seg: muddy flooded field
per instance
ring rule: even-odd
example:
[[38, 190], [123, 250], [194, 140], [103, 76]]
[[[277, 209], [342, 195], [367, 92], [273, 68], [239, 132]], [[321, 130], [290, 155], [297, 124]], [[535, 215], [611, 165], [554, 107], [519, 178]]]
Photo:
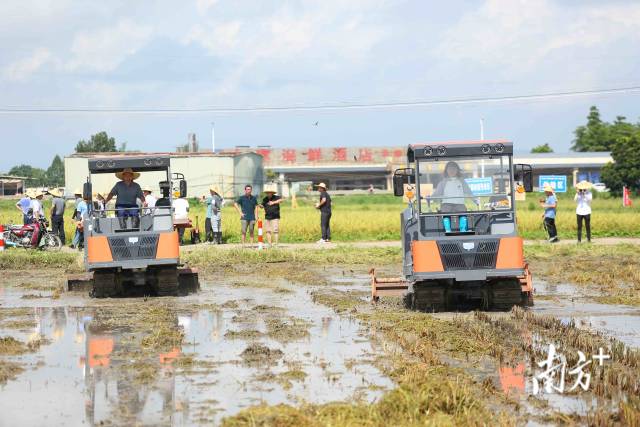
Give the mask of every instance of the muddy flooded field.
[[[395, 420], [400, 424], [469, 424], [538, 425], [556, 424], [631, 425], [640, 421], [637, 396], [640, 391], [640, 308], [601, 304], [571, 284], [555, 285], [536, 280], [536, 306], [505, 313], [417, 313], [404, 310], [397, 299], [387, 298], [374, 307], [369, 300], [369, 279], [363, 266], [300, 269], [299, 264], [279, 262], [270, 266], [270, 276], [242, 271], [206, 272], [201, 275], [201, 292], [181, 298], [147, 298], [91, 299], [83, 292], [63, 292], [64, 271], [43, 269], [25, 279], [24, 271], [4, 271], [0, 294], [0, 425], [321, 425], [386, 425]], [[592, 380], [588, 390], [568, 390], [572, 384], [567, 373], [567, 391], [544, 394], [534, 388], [535, 379], [552, 343], [570, 367], [576, 364], [581, 350], [592, 362], [585, 370]], [[600, 347], [609, 357], [600, 366], [592, 357]], [[382, 266], [381, 273], [394, 274], [393, 266]]]

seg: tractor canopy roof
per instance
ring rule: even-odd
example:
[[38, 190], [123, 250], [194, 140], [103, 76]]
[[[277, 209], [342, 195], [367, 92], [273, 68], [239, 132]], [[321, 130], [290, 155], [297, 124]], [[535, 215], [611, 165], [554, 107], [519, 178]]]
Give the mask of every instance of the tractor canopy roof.
[[433, 159], [453, 157], [487, 157], [499, 155], [513, 155], [513, 142], [506, 140], [463, 140], [461, 141], [452, 141], [430, 142], [414, 144], [409, 145], [407, 153], [409, 163], [413, 162], [417, 159]]
[[126, 168], [131, 168], [136, 172], [159, 171], [165, 171], [169, 169], [170, 163], [170, 156], [163, 156], [125, 155], [127, 156], [107, 156], [102, 158], [98, 157], [89, 159], [88, 165], [90, 173], [94, 174], [105, 173], [112, 173], [119, 172]]

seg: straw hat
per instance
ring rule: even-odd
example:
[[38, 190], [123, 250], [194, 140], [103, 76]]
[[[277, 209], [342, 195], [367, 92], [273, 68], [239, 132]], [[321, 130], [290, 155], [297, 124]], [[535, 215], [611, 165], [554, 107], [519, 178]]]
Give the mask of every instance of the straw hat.
[[325, 189], [326, 191], [327, 189], [327, 187], [325, 183], [321, 183], [316, 186], [316, 187]]
[[548, 184], [547, 184], [543, 186], [545, 187], [544, 188], [543, 191], [545, 192], [549, 192], [554, 193], [554, 191], [552, 187]]
[[209, 190], [214, 192], [219, 195], [221, 194], [221, 192], [219, 188], [217, 186], [213, 185], [209, 187]]
[[142, 188], [142, 189], [143, 192], [147, 192], [151, 193], [153, 192], [151, 188], [148, 186], [146, 186]]
[[50, 190], [49, 189], [49, 194], [50, 194], [54, 197], [63, 197], [63, 194], [59, 189], [55, 188]]
[[132, 168], [125, 168], [120, 172], [116, 172], [115, 174], [119, 179], [123, 180], [123, 174], [126, 173], [131, 173], [133, 176], [133, 180], [134, 180], [140, 177], [140, 173], [136, 172], [134, 172]]
[[277, 193], [277, 189], [276, 185], [270, 184], [272, 185], [266, 185], [263, 191], [266, 193], [272, 193], [276, 194]]
[[77, 187], [74, 191], [74, 195], [82, 195], [83, 193], [82, 189], [78, 188]]
[[591, 187], [591, 183], [585, 180], [583, 180], [576, 185], [576, 188], [579, 190], [589, 190]]

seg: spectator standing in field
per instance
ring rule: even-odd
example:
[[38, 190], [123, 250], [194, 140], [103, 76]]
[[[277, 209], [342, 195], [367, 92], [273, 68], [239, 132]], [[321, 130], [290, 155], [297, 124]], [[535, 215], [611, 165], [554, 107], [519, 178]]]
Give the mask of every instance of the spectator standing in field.
[[[79, 220], [79, 216], [78, 209], [79, 205], [83, 202], [82, 196], [82, 192], [79, 188], [74, 191], [74, 210], [71, 219], [76, 225]], [[72, 241], [71, 248], [76, 248], [80, 239], [80, 232], [77, 227], [76, 227]]]
[[257, 216], [258, 202], [256, 197], [252, 195], [252, 185], [246, 185], [244, 189], [244, 195], [238, 198], [234, 204], [236, 209], [240, 215], [241, 225], [241, 238], [243, 246], [245, 246], [247, 229], [249, 229], [252, 245], [254, 242], [254, 227]]
[[279, 241], [279, 231], [280, 209], [280, 204], [284, 199], [276, 194], [276, 188], [269, 188], [265, 189], [266, 197], [263, 198], [261, 205], [265, 212], [265, 231], [267, 235], [267, 241], [270, 246], [273, 244], [277, 245]]
[[328, 194], [326, 185], [324, 183], [320, 183], [317, 187], [320, 194], [320, 198], [319, 202], [315, 204], [315, 207], [320, 210], [321, 216], [321, 234], [322, 236], [318, 243], [327, 243], [331, 241], [330, 223], [332, 212], [332, 204], [330, 195]]
[[84, 245], [84, 227], [83, 220], [87, 214], [89, 206], [90, 201], [88, 198], [82, 200], [78, 203], [76, 215], [77, 220], [75, 221], [76, 227], [76, 233], [74, 237], [73, 243], [73, 247], [79, 249], [83, 249]]
[[591, 185], [588, 181], [582, 181], [576, 185], [577, 190], [578, 190], [574, 198], [577, 204], [576, 210], [577, 222], [577, 240], [580, 244], [582, 237], [582, 223], [584, 222], [585, 225], [587, 241], [591, 243], [591, 230], [590, 223], [592, 208], [591, 210], [592, 194], [589, 190]]
[[[180, 192], [175, 192], [173, 201], [174, 217], [177, 222], [188, 222], [189, 218], [188, 214], [189, 212], [189, 203], [187, 199], [180, 197]], [[184, 244], [183, 243], [183, 239], [185, 231], [185, 226], [177, 227], [180, 245]]]
[[37, 221], [41, 217], [45, 216], [44, 212], [43, 201], [44, 192], [39, 191], [35, 193], [35, 198], [31, 202], [31, 208], [33, 220], [31, 221]]
[[29, 196], [29, 192], [25, 192], [20, 200], [15, 204], [16, 208], [22, 212], [23, 218], [23, 224], [25, 225], [29, 224], [31, 220], [29, 215], [29, 211], [31, 207], [31, 199]]
[[205, 225], [206, 241], [215, 244], [222, 244], [221, 216], [221, 212], [224, 200], [220, 194], [220, 190], [216, 186], [211, 186], [209, 189], [211, 195], [207, 197], [203, 196], [203, 200], [207, 206]]
[[64, 216], [65, 202], [62, 196], [62, 193], [58, 189], [54, 189], [49, 192], [52, 196], [52, 205], [50, 213], [51, 217], [51, 222], [52, 232], [58, 235], [61, 241], [62, 245], [66, 245], [66, 239], [64, 227]]
[[544, 224], [549, 236], [549, 242], [554, 243], [558, 242], [557, 231], [555, 223], [557, 203], [557, 198], [552, 187], [548, 185], [544, 185], [544, 190], [546, 198], [540, 200], [540, 204], [544, 211], [543, 216]]
[[150, 209], [148, 209], [143, 210], [145, 214], [151, 214], [153, 213], [153, 209], [151, 208], [155, 208], [156, 204], [157, 201], [155, 197], [152, 193], [152, 191], [149, 187], [145, 187], [143, 190], [144, 200], [144, 206]]

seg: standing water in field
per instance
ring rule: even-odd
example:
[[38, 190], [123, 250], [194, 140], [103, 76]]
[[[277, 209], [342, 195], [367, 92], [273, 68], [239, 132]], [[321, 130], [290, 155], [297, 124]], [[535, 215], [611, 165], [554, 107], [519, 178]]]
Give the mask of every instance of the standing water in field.
[[[177, 299], [122, 299], [97, 301], [66, 294], [61, 300], [19, 298], [24, 292], [10, 287], [5, 300], [18, 308], [10, 312], [4, 305], [0, 311], [11, 315], [0, 317], [2, 336], [9, 335], [24, 343], [39, 340], [40, 346], [34, 351], [12, 356], [7, 359], [25, 369], [0, 387], [0, 418], [16, 425], [46, 423], [50, 425], [92, 425], [104, 422], [185, 425], [217, 423], [224, 417], [251, 405], [287, 403], [294, 405], [304, 402], [323, 403], [333, 401], [359, 399], [371, 402], [394, 384], [375, 367], [372, 344], [357, 322], [336, 316], [331, 310], [313, 303], [306, 291], [283, 283], [278, 288], [258, 288], [238, 283], [232, 285], [204, 286], [200, 295]], [[62, 306], [67, 298], [75, 307]]]

